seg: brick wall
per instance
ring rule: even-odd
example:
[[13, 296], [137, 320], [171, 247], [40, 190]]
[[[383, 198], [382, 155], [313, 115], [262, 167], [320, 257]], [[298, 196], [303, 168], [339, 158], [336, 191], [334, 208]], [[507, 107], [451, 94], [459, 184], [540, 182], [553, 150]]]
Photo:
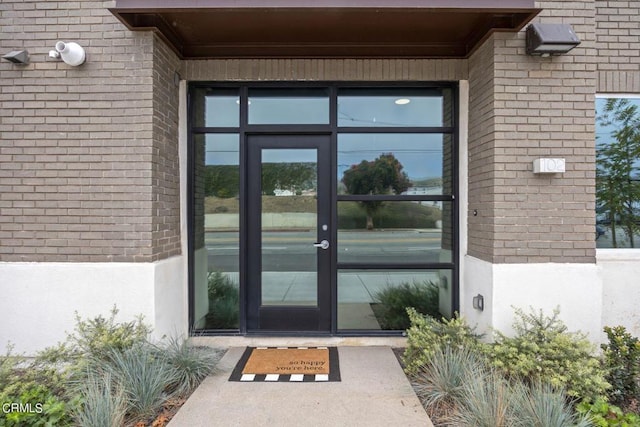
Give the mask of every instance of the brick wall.
[[597, 66], [598, 74], [598, 92], [615, 93], [640, 93], [640, 4], [637, 0], [623, 1], [596, 0], [596, 33], [598, 52], [598, 62]]
[[178, 149], [178, 133], [179, 75], [177, 75], [181, 62], [169, 47], [159, 39], [154, 38], [153, 92], [153, 128], [154, 134], [153, 145], [154, 149], [153, 154], [152, 181], [154, 196], [153, 201], [152, 238], [155, 251], [155, 257], [161, 259], [179, 254], [181, 250], [180, 227], [180, 169]]
[[[536, 20], [543, 22], [561, 22], [571, 24], [582, 41], [581, 45], [566, 55], [547, 58], [531, 57], [525, 54], [524, 31], [518, 34], [498, 33], [470, 59], [470, 106], [469, 177], [470, 183], [469, 254], [494, 263], [546, 262], [595, 263], [594, 225], [595, 201], [594, 95], [596, 86], [595, 5], [593, 1], [549, 1], [536, 3], [544, 10]], [[532, 173], [532, 161], [539, 157], [561, 157], [566, 159], [566, 173], [550, 176], [537, 176]]]
[[[177, 215], [177, 147], [176, 116], [177, 89], [173, 86], [173, 71], [163, 71], [163, 64], [176, 63], [149, 32], [131, 33], [107, 11], [112, 2], [94, 1], [49, 1], [1, 0], [1, 52], [26, 48], [31, 53], [31, 64], [21, 67], [2, 61], [0, 69], [0, 261], [151, 261], [177, 253], [176, 237], [180, 235]], [[76, 41], [86, 48], [88, 62], [77, 68], [46, 57], [57, 40]], [[164, 102], [163, 96], [174, 100], [163, 110], [154, 109], [154, 103]], [[154, 85], [162, 81], [158, 91], [154, 93]]]

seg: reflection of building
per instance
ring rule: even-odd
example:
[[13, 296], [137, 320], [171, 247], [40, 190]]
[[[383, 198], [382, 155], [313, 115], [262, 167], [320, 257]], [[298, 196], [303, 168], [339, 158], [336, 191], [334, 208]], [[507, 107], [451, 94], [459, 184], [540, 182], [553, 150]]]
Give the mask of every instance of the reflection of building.
[[[405, 195], [437, 195], [442, 194], [442, 186], [416, 186], [410, 187], [406, 191], [401, 194]], [[442, 203], [438, 201], [433, 201], [429, 202], [425, 201], [420, 202], [420, 204], [427, 205], [436, 206], [440, 208], [442, 207]]]
[[[276, 334], [281, 332], [372, 335], [381, 332], [379, 323], [371, 322], [371, 295], [388, 283], [395, 285], [416, 280], [439, 282], [438, 312], [450, 316], [456, 309], [483, 330], [509, 327], [513, 306], [553, 309], [556, 305], [571, 328], [582, 329], [598, 340], [602, 325], [624, 324], [640, 335], [635, 319], [640, 293], [631, 281], [639, 274], [637, 253], [595, 250], [595, 192], [594, 95], [640, 94], [637, 22], [640, 12], [634, 1], [607, 8], [604, 1], [451, 1], [444, 7], [418, 2], [344, 1], [344, 8], [303, 0], [299, 8], [280, 8], [281, 2], [221, 2], [129, 0], [57, 2], [55, 13], [34, 0], [2, 3], [3, 50], [29, 49], [31, 64], [0, 63], [2, 121], [0, 129], [0, 338], [14, 342], [19, 353], [56, 343], [73, 327], [75, 309], [83, 316], [104, 314], [116, 303], [124, 319], [141, 313], [159, 335], [204, 328], [209, 310], [207, 272], [219, 269], [238, 282], [243, 300], [237, 308], [241, 321], [226, 332]], [[428, 165], [414, 176], [443, 176], [440, 187], [417, 186], [402, 195], [347, 195], [338, 183], [346, 167], [391, 151], [413, 168]], [[317, 161], [318, 175], [309, 198], [279, 197], [282, 206], [261, 217], [261, 151], [274, 150], [273, 160], [285, 159], [281, 150], [309, 150]], [[583, 43], [563, 56], [535, 57], [526, 54], [525, 29], [531, 22], [570, 24]], [[314, 293], [302, 288], [289, 308], [261, 302], [262, 275], [275, 283], [296, 276], [326, 284]], [[76, 67], [45, 57], [56, 41], [53, 35], [85, 46], [88, 62]], [[442, 232], [429, 234], [414, 224], [432, 220], [411, 201], [441, 206]], [[547, 157], [566, 159], [565, 173], [533, 174], [532, 161]], [[205, 213], [205, 195], [240, 199], [238, 213], [215, 206]], [[359, 229], [367, 221], [365, 209], [384, 203], [375, 220], [388, 224], [367, 234]], [[484, 295], [485, 311], [473, 309], [472, 296]], [[271, 263], [270, 271], [256, 260], [262, 255]], [[304, 318], [311, 311], [322, 312], [322, 318]], [[311, 245], [330, 242], [326, 250]]]

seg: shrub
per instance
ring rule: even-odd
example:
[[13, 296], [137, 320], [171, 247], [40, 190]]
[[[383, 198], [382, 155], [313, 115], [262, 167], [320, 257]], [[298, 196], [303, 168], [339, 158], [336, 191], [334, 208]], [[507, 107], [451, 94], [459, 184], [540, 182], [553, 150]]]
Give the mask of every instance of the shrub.
[[462, 387], [460, 397], [457, 401], [457, 408], [451, 419], [453, 425], [469, 427], [505, 427], [514, 425], [512, 420], [516, 418], [512, 412], [514, 408], [510, 405], [514, 400], [514, 390], [506, 380], [496, 371], [489, 369], [482, 375], [467, 378]]
[[10, 344], [6, 356], [0, 357], [0, 404], [9, 403], [17, 403], [28, 410], [0, 414], [0, 427], [19, 426], [43, 426], [47, 425], [66, 426], [71, 424], [71, 418], [68, 414], [68, 404], [64, 399], [66, 376], [57, 367], [44, 364], [39, 358], [29, 359], [12, 353], [13, 348]]
[[589, 419], [584, 416], [580, 416], [573, 412], [573, 409], [566, 399], [564, 392], [555, 389], [550, 385], [537, 382], [528, 387], [524, 387], [520, 392], [514, 393], [513, 412], [516, 417], [514, 424], [524, 427], [586, 427], [591, 425]]
[[100, 315], [92, 319], [83, 320], [76, 312], [75, 333], [68, 335], [69, 350], [82, 358], [87, 357], [99, 360], [106, 360], [115, 352], [122, 352], [138, 344], [145, 342], [150, 332], [150, 327], [144, 324], [141, 316], [132, 322], [116, 323], [115, 318], [118, 313], [118, 309], [114, 306], [109, 317], [105, 318]]
[[184, 396], [191, 392], [212, 372], [219, 357], [217, 352], [208, 348], [189, 346], [186, 340], [171, 338], [167, 345], [157, 349], [164, 354], [169, 365], [174, 372], [172, 376], [174, 383], [169, 385], [168, 389], [179, 396]]
[[443, 319], [439, 321], [430, 316], [422, 315], [412, 308], [408, 308], [407, 311], [411, 324], [407, 332], [408, 339], [403, 361], [407, 373], [414, 376], [420, 367], [429, 363], [436, 350], [445, 346], [474, 349], [479, 349], [484, 345], [479, 342], [481, 335], [475, 334], [475, 329], [470, 327], [463, 318]]
[[412, 283], [404, 282], [396, 286], [389, 285], [385, 288], [374, 295], [374, 299], [378, 304], [374, 310], [377, 319], [382, 329], [393, 330], [403, 330], [409, 328], [410, 322], [406, 309], [410, 306], [420, 313], [435, 317], [439, 316], [438, 286], [432, 282], [419, 282], [415, 281]]
[[489, 356], [494, 366], [509, 376], [522, 378], [529, 383], [546, 382], [557, 388], [565, 389], [568, 396], [593, 399], [603, 395], [609, 386], [605, 379], [599, 360], [592, 356], [593, 347], [582, 334], [567, 332], [567, 328], [558, 318], [559, 310], [554, 310], [553, 316], [547, 317], [542, 312], [526, 314], [518, 308], [514, 325], [515, 337], [508, 337], [498, 332], [494, 346], [489, 347]]
[[[457, 401], [461, 398], [462, 390], [466, 382], [475, 378], [484, 376], [485, 366], [475, 352], [466, 348], [451, 347], [446, 345], [442, 348], [436, 349], [428, 364], [419, 369], [413, 380], [413, 385], [416, 392], [426, 409], [430, 411], [430, 415], [434, 416], [438, 414], [438, 418], [444, 418], [452, 413]], [[434, 419], [435, 423], [439, 421]]]
[[640, 426], [640, 416], [632, 413], [625, 413], [618, 407], [609, 403], [602, 398], [598, 398], [593, 404], [588, 401], [584, 401], [578, 404], [576, 409], [578, 413], [588, 418], [594, 426], [601, 427], [636, 427]]
[[110, 373], [89, 373], [79, 389], [80, 396], [83, 403], [75, 413], [75, 419], [79, 426], [86, 427], [119, 427], [123, 425], [126, 414], [127, 407], [125, 395], [122, 389], [113, 383]]
[[218, 271], [208, 274], [208, 287], [209, 313], [206, 317], [206, 328], [211, 329], [230, 329], [239, 327], [239, 297], [238, 286], [232, 279]]
[[128, 409], [133, 417], [142, 419], [150, 416], [159, 410], [168, 397], [165, 391], [167, 385], [176, 383], [175, 372], [163, 357], [148, 344], [140, 344], [123, 351], [113, 350], [103, 368], [123, 390], [127, 399]]
[[627, 332], [623, 326], [605, 327], [604, 331], [607, 335], [608, 339], [608, 343], [601, 346], [603, 350], [605, 365], [607, 369], [607, 381], [613, 386], [608, 394], [611, 402], [617, 405], [625, 404], [638, 397], [638, 382], [640, 375], [640, 343], [638, 339]]

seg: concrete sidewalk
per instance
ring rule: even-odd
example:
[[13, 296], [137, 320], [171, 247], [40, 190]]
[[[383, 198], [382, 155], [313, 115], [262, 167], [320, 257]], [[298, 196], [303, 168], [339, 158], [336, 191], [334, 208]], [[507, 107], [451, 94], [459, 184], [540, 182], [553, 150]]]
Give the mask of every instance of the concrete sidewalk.
[[386, 426], [411, 426], [434, 427], [412, 389], [390, 347], [338, 347], [341, 381], [326, 383], [271, 383], [259, 382], [245, 383], [228, 381], [231, 372], [244, 351], [243, 347], [233, 347], [227, 352], [218, 365], [218, 371], [202, 383], [167, 426], [171, 427], [226, 426]]

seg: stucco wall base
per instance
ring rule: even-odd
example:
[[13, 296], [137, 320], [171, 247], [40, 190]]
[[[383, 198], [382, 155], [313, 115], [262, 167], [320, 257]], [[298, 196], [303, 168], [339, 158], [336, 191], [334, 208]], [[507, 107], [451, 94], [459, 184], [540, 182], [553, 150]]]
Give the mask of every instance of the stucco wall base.
[[[560, 317], [570, 330], [584, 332], [594, 344], [602, 341], [601, 331], [603, 324], [603, 282], [598, 266], [594, 264], [557, 264], [551, 263], [529, 264], [494, 264], [466, 255], [464, 262], [465, 273], [462, 285], [465, 300], [461, 302], [461, 313], [473, 325], [477, 325], [478, 331], [486, 333], [490, 337], [492, 328], [507, 334], [513, 334], [514, 308], [520, 308], [527, 312], [531, 309], [540, 310], [550, 315], [557, 306], [560, 310]], [[472, 297], [478, 294], [483, 294], [485, 307], [483, 312], [472, 307]]]
[[62, 341], [75, 329], [75, 311], [83, 318], [91, 318], [99, 315], [108, 316], [114, 304], [119, 311], [117, 321], [129, 321], [140, 315], [144, 315], [144, 321], [153, 327], [152, 339], [187, 334], [187, 303], [185, 299], [185, 257], [179, 256], [153, 263], [0, 263], [0, 355], [5, 352], [8, 343], [14, 344], [14, 352], [31, 354]]
[[597, 264], [604, 284], [603, 291], [603, 298], [602, 319], [603, 326], [625, 326], [630, 333], [635, 336], [640, 336], [640, 288], [638, 280], [640, 276], [640, 250], [626, 249], [603, 249], [597, 251]]

